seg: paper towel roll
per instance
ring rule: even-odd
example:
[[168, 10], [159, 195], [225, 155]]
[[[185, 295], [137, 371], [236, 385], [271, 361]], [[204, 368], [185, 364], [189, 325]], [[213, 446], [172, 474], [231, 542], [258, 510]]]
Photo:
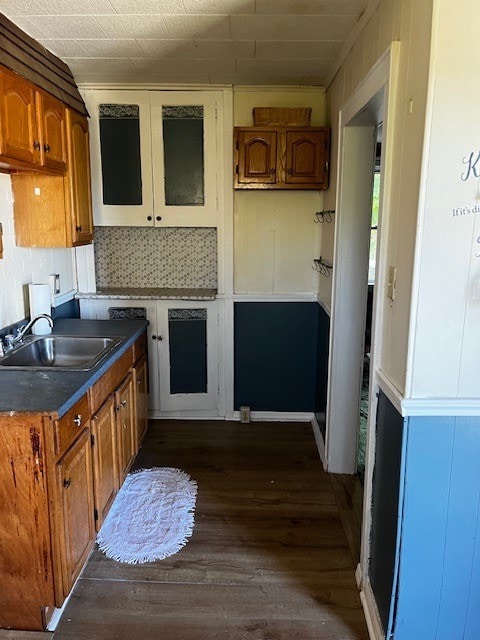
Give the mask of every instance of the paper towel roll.
[[[51, 314], [51, 293], [49, 284], [29, 284], [30, 315], [32, 319], [39, 314]], [[32, 326], [32, 333], [36, 335], [45, 335], [51, 333], [51, 328], [46, 319], [40, 319]]]

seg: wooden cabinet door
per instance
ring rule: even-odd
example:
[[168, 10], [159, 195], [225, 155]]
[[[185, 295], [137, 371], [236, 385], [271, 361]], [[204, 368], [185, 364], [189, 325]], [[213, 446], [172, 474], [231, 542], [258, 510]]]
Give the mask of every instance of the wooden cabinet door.
[[61, 539], [59, 543], [62, 567], [62, 579], [64, 595], [66, 597], [73, 585], [89, 553], [95, 537], [92, 472], [90, 433], [89, 429], [85, 429], [73, 445], [57, 464], [57, 486], [61, 504], [60, 509], [61, 526], [59, 528]]
[[277, 139], [277, 133], [274, 131], [244, 131], [240, 130], [238, 133], [238, 139], [236, 143], [238, 146], [238, 164], [236, 170], [237, 174], [236, 179], [239, 184], [243, 183], [274, 184], [277, 179], [276, 171]]
[[133, 385], [134, 385], [132, 373], [129, 373], [122, 384], [115, 393], [116, 424], [117, 432], [119, 479], [121, 484], [129, 469], [137, 452], [136, 439], [136, 426], [134, 410], [134, 394]]
[[94, 497], [96, 521], [96, 530], [99, 530], [111, 505], [119, 487], [116, 426], [114, 398], [112, 394], [91, 419], [94, 487]]
[[41, 130], [41, 139], [42, 143], [41, 152], [41, 164], [55, 171], [65, 172], [67, 168], [67, 149], [66, 126], [66, 110], [64, 104], [57, 99], [45, 93], [36, 92], [37, 115]]
[[15, 74], [4, 71], [0, 73], [0, 97], [1, 101], [0, 110], [1, 133], [0, 140], [0, 155], [37, 165], [40, 161], [40, 144], [37, 130], [35, 108], [35, 93], [33, 85]]
[[137, 448], [140, 444], [144, 437], [148, 426], [148, 389], [147, 366], [147, 357], [145, 354], [135, 366], [135, 404]]
[[326, 132], [322, 131], [300, 130], [286, 131], [286, 156], [285, 179], [285, 184], [318, 184], [320, 189], [324, 182], [326, 170], [325, 161], [325, 156], [327, 147]]
[[89, 149], [89, 134], [87, 118], [67, 108], [68, 171], [67, 179], [69, 188], [69, 200], [71, 208], [72, 245], [90, 244], [93, 239], [93, 227]]

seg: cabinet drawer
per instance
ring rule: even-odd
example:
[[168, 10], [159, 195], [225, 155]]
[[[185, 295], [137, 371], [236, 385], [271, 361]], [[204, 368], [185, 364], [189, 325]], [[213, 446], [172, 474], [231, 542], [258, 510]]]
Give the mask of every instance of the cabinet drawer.
[[101, 406], [109, 395], [117, 388], [128, 373], [133, 363], [133, 348], [131, 347], [121, 356], [99, 380], [90, 388], [88, 393], [90, 410], [91, 414], [95, 413]]
[[136, 363], [143, 355], [147, 349], [147, 335], [146, 330], [135, 342], [133, 345], [133, 363]]
[[60, 420], [55, 421], [54, 426], [54, 433], [55, 455], [65, 452], [73, 442], [77, 436], [88, 422], [90, 415], [87, 395], [84, 395]]

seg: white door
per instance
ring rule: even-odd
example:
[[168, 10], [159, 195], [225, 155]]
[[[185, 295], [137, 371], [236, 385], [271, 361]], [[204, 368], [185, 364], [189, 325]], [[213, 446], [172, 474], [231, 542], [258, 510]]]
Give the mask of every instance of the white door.
[[157, 341], [159, 353], [160, 371], [160, 402], [162, 412], [192, 412], [201, 411], [218, 412], [218, 311], [216, 301], [163, 301], [157, 303], [158, 335]]

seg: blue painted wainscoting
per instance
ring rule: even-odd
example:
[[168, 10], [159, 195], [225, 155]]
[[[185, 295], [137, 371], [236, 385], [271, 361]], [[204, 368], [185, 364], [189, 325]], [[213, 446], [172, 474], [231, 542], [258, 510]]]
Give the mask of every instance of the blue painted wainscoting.
[[393, 635], [395, 640], [479, 640], [480, 634], [480, 417], [409, 417], [406, 421], [406, 450], [403, 518], [400, 551], [399, 579]]

